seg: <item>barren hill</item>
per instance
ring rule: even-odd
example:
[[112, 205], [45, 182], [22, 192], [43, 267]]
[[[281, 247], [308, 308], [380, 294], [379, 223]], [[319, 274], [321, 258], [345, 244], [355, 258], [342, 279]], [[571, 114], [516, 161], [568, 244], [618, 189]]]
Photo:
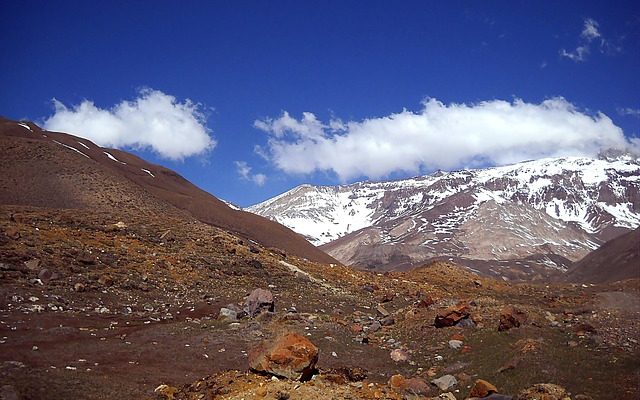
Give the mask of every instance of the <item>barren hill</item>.
[[44, 131], [33, 123], [0, 119], [0, 204], [62, 208], [82, 208], [105, 211], [119, 209], [128, 209], [145, 213], [159, 213], [180, 214], [185, 219], [194, 218], [232, 232], [270, 247], [276, 247], [296, 255], [320, 262], [336, 262], [333, 258], [316, 248], [290, 229], [257, 215], [230, 208], [223, 202], [192, 184], [174, 171], [152, 164], [124, 151], [102, 148], [87, 140], [67, 134]]
[[613, 282], [625, 279], [640, 279], [640, 228], [624, 234], [605, 243], [598, 249], [590, 253], [572, 266], [563, 278], [564, 281], [571, 282], [583, 282], [594, 283]]

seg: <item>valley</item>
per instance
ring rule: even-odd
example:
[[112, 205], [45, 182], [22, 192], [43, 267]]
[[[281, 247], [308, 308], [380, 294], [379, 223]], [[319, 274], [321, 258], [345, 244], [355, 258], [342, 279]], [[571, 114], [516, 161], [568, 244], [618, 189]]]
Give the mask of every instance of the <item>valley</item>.
[[[623, 274], [618, 279], [593, 282], [580, 275], [572, 282], [507, 280], [461, 266], [451, 253], [400, 272], [350, 268], [325, 255], [291, 231], [265, 219], [233, 209], [197, 191], [174, 172], [146, 164], [124, 152], [73, 143], [74, 137], [4, 120], [2, 126], [0, 240], [0, 398], [5, 399], [366, 399], [533, 399], [636, 399], [640, 392], [640, 280]], [[599, 232], [580, 231], [576, 253], [543, 253], [553, 262], [576, 257], [604, 241], [617, 222], [603, 217]], [[576, 227], [538, 213], [531, 206], [512, 224], [533, 220], [526, 233], [561, 235]], [[611, 260], [612, 251], [631, 264], [637, 259], [637, 230], [590, 253], [595, 260]], [[488, 201], [477, 206], [478, 226], [502, 212], [515, 217], [514, 206]], [[475, 254], [491, 253], [491, 244], [510, 248], [514, 244], [500, 236], [476, 242]], [[510, 256], [500, 260], [505, 270], [515, 263]], [[482, 236], [485, 231], [466, 226], [469, 235]], [[400, 225], [389, 223], [394, 235], [402, 236]], [[289, 338], [289, 347], [276, 348], [282, 338]], [[518, 258], [541, 253], [524, 249]], [[632, 174], [619, 181], [634, 181]]]

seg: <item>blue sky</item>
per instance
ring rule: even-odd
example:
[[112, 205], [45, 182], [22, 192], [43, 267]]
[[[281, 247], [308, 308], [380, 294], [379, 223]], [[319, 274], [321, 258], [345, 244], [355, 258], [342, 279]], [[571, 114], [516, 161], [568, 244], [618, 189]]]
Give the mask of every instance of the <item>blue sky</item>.
[[[436, 170], [500, 164], [554, 155], [590, 155], [605, 147], [637, 148], [640, 131], [640, 8], [637, 2], [486, 2], [397, 2], [381, 1], [131, 2], [2, 1], [0, 32], [0, 114], [13, 119], [24, 118], [131, 150], [152, 162], [172, 168], [212, 194], [245, 207], [304, 183], [335, 184], [365, 179], [398, 178]], [[157, 113], [170, 116], [158, 130], [141, 132]]]

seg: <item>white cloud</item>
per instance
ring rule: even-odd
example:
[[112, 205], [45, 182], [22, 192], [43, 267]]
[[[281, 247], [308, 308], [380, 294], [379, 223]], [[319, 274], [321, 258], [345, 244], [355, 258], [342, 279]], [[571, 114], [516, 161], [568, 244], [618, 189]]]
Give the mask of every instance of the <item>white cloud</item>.
[[129, 147], [139, 149], [151, 149], [163, 157], [174, 160], [179, 160], [214, 149], [216, 143], [206, 126], [206, 118], [200, 110], [200, 106], [188, 99], [183, 102], [177, 101], [175, 97], [157, 90], [143, 89], [134, 101], [123, 101], [109, 109], [100, 109], [92, 101], [86, 100], [69, 108], [54, 98], [55, 113], [46, 120], [44, 125], [46, 130], [67, 132], [90, 140], [101, 146], [120, 148]]
[[584, 20], [583, 29], [579, 38], [579, 43], [575, 50], [571, 51], [568, 51], [564, 48], [559, 51], [560, 56], [568, 58], [575, 62], [582, 62], [586, 60], [591, 51], [591, 44], [595, 39], [599, 39], [599, 45], [598, 47], [601, 53], [611, 55], [621, 51], [621, 47], [612, 45], [609, 41], [605, 39], [599, 30], [599, 26], [598, 22], [590, 18]]
[[324, 124], [311, 113], [305, 113], [299, 121], [286, 112], [279, 118], [256, 121], [254, 125], [269, 134], [268, 144], [263, 150], [274, 165], [285, 172], [303, 174], [319, 171], [334, 172], [342, 182], [363, 176], [376, 179], [387, 176], [394, 172], [419, 173], [421, 169], [440, 169], [449, 170], [486, 164], [501, 165], [537, 158], [574, 155], [595, 156], [605, 148], [639, 148], [638, 143], [629, 142], [618, 127], [604, 114], [589, 115], [578, 110], [574, 105], [562, 98], [553, 98], [536, 105], [517, 99], [512, 102], [495, 100], [472, 104], [444, 104], [434, 99], [427, 99], [419, 112], [404, 111], [383, 117], [354, 121]]
[[250, 181], [254, 183], [258, 186], [263, 186], [266, 182], [267, 176], [261, 173], [255, 174], [251, 174], [252, 168], [244, 161], [235, 161], [236, 169], [241, 178]]
[[584, 22], [584, 26], [581, 35], [582, 38], [589, 42], [593, 40], [602, 36], [598, 30], [599, 24], [594, 20], [588, 17]]
[[636, 109], [627, 107], [628, 108], [618, 108], [617, 110], [620, 115], [627, 116], [640, 117], [640, 109]]
[[574, 51], [568, 52], [564, 49], [560, 49], [560, 55], [564, 57], [568, 58], [576, 62], [580, 62], [585, 61], [590, 51], [588, 46], [578, 46]]

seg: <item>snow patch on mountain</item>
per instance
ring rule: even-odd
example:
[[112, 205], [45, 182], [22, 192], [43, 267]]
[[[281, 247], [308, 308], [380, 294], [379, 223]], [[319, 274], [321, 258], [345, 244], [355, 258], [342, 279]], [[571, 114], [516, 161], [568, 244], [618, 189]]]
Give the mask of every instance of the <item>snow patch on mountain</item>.
[[[438, 173], [403, 180], [379, 182], [361, 182], [348, 185], [332, 186], [302, 185], [264, 202], [248, 208], [247, 210], [275, 220], [301, 234], [317, 245], [328, 243], [363, 228], [422, 213], [431, 210], [438, 205], [451, 201], [460, 194], [468, 193], [475, 202], [442, 213], [437, 220], [431, 219], [431, 230], [438, 235], [449, 235], [475, 214], [478, 205], [491, 201], [501, 205], [509, 203], [526, 204], [557, 220], [575, 224], [588, 233], [597, 234], [607, 227], [617, 227], [632, 229], [640, 225], [640, 159], [626, 156], [613, 159], [595, 159], [580, 157], [550, 158], [491, 168]], [[425, 224], [419, 218], [411, 229], [424, 229]]]

